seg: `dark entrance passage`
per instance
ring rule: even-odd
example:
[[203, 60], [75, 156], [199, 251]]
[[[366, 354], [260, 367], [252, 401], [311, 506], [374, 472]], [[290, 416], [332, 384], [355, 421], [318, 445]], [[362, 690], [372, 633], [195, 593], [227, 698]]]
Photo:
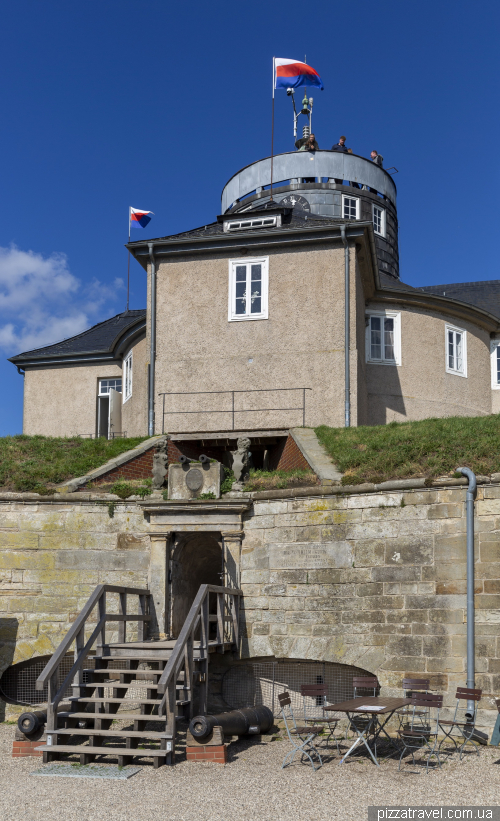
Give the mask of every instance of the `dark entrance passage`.
[[194, 533], [178, 534], [172, 556], [171, 567], [171, 634], [174, 639], [178, 637], [193, 601], [201, 585], [206, 584], [220, 586], [222, 582], [222, 550], [220, 533]]

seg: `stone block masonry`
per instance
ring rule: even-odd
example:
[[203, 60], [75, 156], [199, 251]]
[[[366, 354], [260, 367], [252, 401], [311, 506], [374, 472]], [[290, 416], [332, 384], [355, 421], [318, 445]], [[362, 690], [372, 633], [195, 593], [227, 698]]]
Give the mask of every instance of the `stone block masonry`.
[[[433, 688], [446, 694], [446, 706], [451, 707], [456, 686], [466, 682], [466, 559], [465, 486], [351, 490], [346, 488], [312, 489], [309, 496], [290, 490], [285, 498], [254, 498], [253, 507], [243, 516], [240, 569], [243, 597], [241, 615], [241, 658], [285, 658], [336, 662], [353, 666], [377, 675], [386, 694], [399, 694], [404, 674], [429, 677]], [[173, 510], [173, 503], [158, 502], [159, 513], [149, 516], [138, 501], [117, 502], [110, 518], [106, 500], [77, 493], [51, 499], [30, 494], [13, 494], [0, 498], [0, 673], [14, 663], [53, 652], [95, 588], [101, 582], [144, 587], [150, 582], [152, 534], [177, 528], [160, 526], [161, 510]], [[497, 714], [493, 696], [500, 696], [500, 484], [480, 484], [476, 504], [475, 602], [476, 606], [476, 684], [485, 694], [480, 704], [479, 725], [491, 731]], [[223, 502], [211, 525], [227, 530]], [[189, 531], [190, 512], [184, 512], [178, 527]], [[14, 716], [21, 708], [6, 706], [7, 713]], [[204, 525], [198, 524], [195, 530], [201, 537]]]
[[[243, 654], [248, 657], [282, 657], [329, 661], [352, 665], [378, 675], [384, 693], [398, 695], [404, 674], [431, 678], [431, 686], [446, 694], [448, 708], [454, 703], [455, 688], [466, 684], [466, 544], [464, 488], [433, 488], [356, 494], [339, 492], [330, 496], [254, 501], [254, 509], [247, 519], [242, 547], [243, 631]], [[476, 684], [486, 695], [480, 703], [480, 722], [486, 728], [494, 725], [494, 695], [500, 695], [500, 486], [479, 486], [476, 507]]]

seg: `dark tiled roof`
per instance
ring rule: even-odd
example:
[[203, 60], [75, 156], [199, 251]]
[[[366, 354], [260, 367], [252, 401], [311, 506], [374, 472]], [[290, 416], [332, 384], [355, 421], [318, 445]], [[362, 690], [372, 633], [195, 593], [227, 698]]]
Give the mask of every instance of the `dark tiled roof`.
[[42, 348], [29, 351], [13, 357], [8, 361], [16, 363], [20, 360], [56, 357], [72, 356], [86, 354], [95, 354], [112, 352], [119, 338], [128, 330], [146, 318], [146, 309], [140, 309], [121, 313], [92, 327], [78, 335]]
[[[266, 212], [274, 210], [282, 211], [286, 209], [289, 213], [283, 215], [281, 227], [259, 228], [254, 230], [260, 234], [271, 233], [285, 229], [294, 230], [298, 228], [310, 228], [318, 226], [338, 225], [344, 223], [352, 224], [352, 221], [344, 220], [338, 217], [330, 217], [312, 214], [296, 207], [292, 210], [283, 208], [278, 205], [275, 209], [267, 208]], [[170, 235], [156, 238], [156, 241], [178, 240], [223, 235], [227, 236], [223, 229], [223, 221], [212, 223], [174, 235]], [[252, 210], [225, 215], [226, 219], [242, 219], [259, 216], [265, 209], [252, 209]], [[141, 241], [130, 243], [131, 247], [145, 244]]]
[[425, 286], [419, 289], [426, 293], [442, 296], [446, 297], [473, 305], [497, 317], [500, 317], [500, 280], [491, 280], [489, 281], [484, 281]]
[[417, 290], [413, 287], [383, 272], [379, 272], [379, 277], [382, 290], [387, 289], [406, 292], [413, 292]]

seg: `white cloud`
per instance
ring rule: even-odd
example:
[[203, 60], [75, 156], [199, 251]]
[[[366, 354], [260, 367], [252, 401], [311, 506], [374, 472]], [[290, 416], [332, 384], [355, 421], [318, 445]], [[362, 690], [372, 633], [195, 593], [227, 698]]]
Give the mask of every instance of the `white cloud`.
[[112, 286], [107, 285], [94, 278], [89, 284], [85, 285], [70, 272], [66, 255], [55, 253], [47, 257], [32, 251], [22, 251], [13, 245], [8, 248], [0, 247], [0, 349], [12, 355], [50, 344], [77, 334], [99, 321], [101, 312], [106, 303], [112, 303], [124, 287], [122, 279], [116, 278]]

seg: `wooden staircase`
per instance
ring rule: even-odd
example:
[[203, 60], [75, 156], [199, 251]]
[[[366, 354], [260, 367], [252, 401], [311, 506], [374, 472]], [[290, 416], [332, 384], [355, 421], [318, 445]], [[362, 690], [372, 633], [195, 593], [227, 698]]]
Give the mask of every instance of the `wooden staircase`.
[[[205, 585], [201, 586], [177, 640], [147, 640], [146, 629], [149, 620], [149, 591], [101, 584], [94, 592], [65, 638], [37, 680], [37, 690], [48, 684], [46, 744], [39, 747], [45, 762], [56, 760], [65, 754], [79, 754], [81, 764], [86, 764], [100, 756], [116, 756], [121, 767], [135, 759], [152, 758], [155, 767], [174, 763], [178, 719], [192, 719], [195, 687], [198, 713], [206, 713], [207, 707], [209, 660], [211, 653], [235, 650], [238, 645], [239, 590]], [[63, 682], [59, 680], [60, 663], [73, 644], [75, 662]], [[113, 621], [118, 622], [118, 642], [106, 644], [105, 625]], [[129, 621], [139, 622], [139, 640], [126, 642], [126, 626]], [[107, 612], [107, 593], [118, 594], [119, 612]], [[127, 613], [127, 599], [131, 596], [139, 596], [139, 611], [136, 615]], [[85, 641], [92, 612], [98, 608], [97, 624], [89, 638]], [[63, 698], [71, 704], [70, 710], [60, 711], [59, 705]], [[94, 668], [88, 665], [89, 654], [95, 645]], [[70, 687], [74, 694], [68, 699], [65, 695]]]

